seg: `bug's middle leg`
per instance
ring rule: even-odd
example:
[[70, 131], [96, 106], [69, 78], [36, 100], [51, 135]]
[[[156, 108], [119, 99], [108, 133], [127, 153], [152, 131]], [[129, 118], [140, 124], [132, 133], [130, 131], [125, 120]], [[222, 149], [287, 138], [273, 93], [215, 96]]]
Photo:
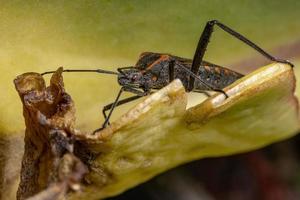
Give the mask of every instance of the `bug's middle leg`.
[[[193, 78], [197, 80], [207, 87], [208, 88], [213, 91], [219, 92], [224, 94], [227, 99], [228, 97], [228, 95], [221, 89], [219, 89], [208, 83], [203, 80], [189, 69], [188, 69], [179, 62], [173, 61], [169, 63], [169, 80], [173, 80], [174, 78], [174, 70], [175, 66], [177, 66], [184, 70], [190, 77], [191, 78]], [[187, 91], [193, 91], [194, 86], [193, 84], [192, 90], [189, 90], [189, 88], [187, 88]]]

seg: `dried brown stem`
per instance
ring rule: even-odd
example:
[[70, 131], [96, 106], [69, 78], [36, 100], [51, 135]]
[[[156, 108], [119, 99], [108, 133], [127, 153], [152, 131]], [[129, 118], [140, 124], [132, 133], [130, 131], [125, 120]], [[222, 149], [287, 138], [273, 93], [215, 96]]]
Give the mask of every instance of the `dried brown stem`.
[[[75, 120], [75, 111], [73, 102], [68, 94], [64, 90], [62, 76], [62, 67], [51, 77], [50, 86], [46, 88], [44, 80], [40, 74], [34, 73], [28, 73], [18, 76], [14, 82], [23, 104], [23, 113], [25, 120], [26, 127], [25, 138], [25, 148], [22, 163], [20, 183], [17, 194], [17, 199], [25, 199], [34, 195], [45, 189], [50, 185], [50, 187], [39, 195], [43, 196], [47, 192], [51, 197], [57, 193], [58, 197], [67, 192], [69, 188], [75, 187], [79, 183], [87, 170], [81, 161], [72, 154], [74, 148], [73, 127]], [[46, 198], [38, 198], [41, 199], [48, 199]]]

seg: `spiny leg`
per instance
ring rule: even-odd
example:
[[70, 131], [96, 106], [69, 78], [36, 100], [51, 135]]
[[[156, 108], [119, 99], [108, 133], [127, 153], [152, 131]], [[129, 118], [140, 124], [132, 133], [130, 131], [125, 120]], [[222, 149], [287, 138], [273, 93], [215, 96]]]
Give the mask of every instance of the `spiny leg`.
[[[265, 51], [254, 43], [249, 40], [242, 35], [233, 30], [232, 29], [216, 20], [211, 20], [213, 21], [208, 21], [204, 29], [200, 38], [194, 55], [193, 62], [191, 70], [194, 74], [198, 74], [198, 71], [207, 47], [209, 42], [209, 40], [212, 34], [214, 25], [216, 25], [229, 34], [243, 42], [257, 51], [269, 60], [278, 62], [288, 64], [292, 67], [294, 66], [293, 64], [286, 60], [279, 59], [274, 57]], [[190, 78], [188, 89], [190, 91], [193, 89], [195, 78], [191, 77]]]

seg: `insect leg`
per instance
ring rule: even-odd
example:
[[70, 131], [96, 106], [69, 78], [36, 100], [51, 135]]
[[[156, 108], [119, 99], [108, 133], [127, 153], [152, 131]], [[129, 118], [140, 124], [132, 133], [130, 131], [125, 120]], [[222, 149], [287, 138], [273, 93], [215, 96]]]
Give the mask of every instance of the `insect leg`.
[[[178, 62], [176, 62], [176, 65], [179, 66], [185, 70], [190, 76], [195, 77], [196, 80], [200, 79], [200, 83], [201, 82], [205, 85], [212, 90], [216, 91], [220, 91], [218, 89], [214, 89], [213, 86], [212, 86], [207, 83], [206, 83], [199, 78], [199, 77], [194, 74], [188, 69], [184, 66], [182, 65]], [[174, 72], [175, 65], [175, 61], [173, 59], [171, 62], [170, 60], [169, 67], [169, 82], [173, 81], [175, 77]], [[193, 91], [195, 92], [202, 93], [209, 97], [211, 96], [208, 92], [204, 91]], [[223, 90], [222, 93], [224, 93], [227, 98], [228, 96]]]
[[110, 111], [107, 117], [106, 117], [104, 122], [101, 128], [95, 130], [94, 133], [101, 130], [106, 127], [109, 123], [109, 120], [112, 114], [112, 113], [117, 105], [118, 105], [119, 99], [122, 93], [123, 92], [125, 91], [133, 93], [138, 95], [139, 96], [144, 96], [148, 94], [150, 92], [143, 92], [133, 88], [126, 86], [125, 86], [121, 88], [114, 102], [115, 103], [112, 103]]
[[230, 28], [222, 23], [216, 20], [214, 20], [210, 22], [214, 24], [215, 24], [226, 32], [238, 39], [244, 43], [251, 47], [265, 57], [270, 60], [273, 61], [281, 63], [289, 64], [292, 68], [293, 67], [295, 66], [290, 62], [288, 61], [283, 59], [277, 58], [271, 55], [264, 50], [260, 47], [245, 37], [239, 33]]
[[172, 59], [172, 61], [170, 61], [169, 66], [169, 82], [173, 81], [175, 77], [174, 72], [175, 63]]
[[[120, 100], [115, 107], [116, 109], [116, 107], [124, 104], [135, 100], [142, 97], [142, 96], [137, 95], [135, 96], [134, 96]], [[111, 103], [103, 107], [102, 114], [103, 112], [104, 119], [106, 119], [107, 118], [106, 111], [111, 109], [114, 103]], [[108, 121], [108, 125], [110, 124]]]
[[[223, 90], [216, 88], [212, 85], [204, 81], [198, 76], [192, 72], [192, 71], [188, 69], [184, 66], [182, 65], [178, 62], [177, 61], [176, 66], [179, 66], [187, 72], [190, 76], [190, 78], [193, 78], [197, 80], [210, 89], [210, 90], [222, 93], [224, 94], [227, 99], [228, 97], [228, 95]], [[193, 87], [192, 88], [193, 90]]]
[[[272, 61], [289, 64], [292, 68], [294, 66], [293, 64], [286, 60], [276, 58], [271, 55], [251, 41], [242, 35], [216, 20], [211, 20], [213, 21], [208, 21], [203, 31], [198, 43], [194, 56], [193, 60], [192, 69], [191, 69], [193, 73], [197, 74], [198, 71], [207, 47], [209, 42], [209, 40], [212, 34], [214, 25], [216, 25], [226, 32], [233, 36], [254, 49], [268, 59]], [[193, 88], [195, 79], [191, 76], [188, 88], [190, 90], [194, 89]]]

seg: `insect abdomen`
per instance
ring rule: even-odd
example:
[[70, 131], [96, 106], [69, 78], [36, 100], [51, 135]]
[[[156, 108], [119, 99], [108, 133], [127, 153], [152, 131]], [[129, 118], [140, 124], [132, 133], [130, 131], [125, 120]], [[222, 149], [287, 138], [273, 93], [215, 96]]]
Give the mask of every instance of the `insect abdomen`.
[[[231, 84], [242, 77], [243, 77], [243, 75], [223, 67], [217, 66], [201, 66], [199, 69], [199, 74], [198, 72], [199, 78], [205, 82], [214, 87], [214, 89], [222, 89], [227, 86]], [[194, 89], [199, 90], [212, 90], [198, 80], [196, 80], [195, 83]]]

